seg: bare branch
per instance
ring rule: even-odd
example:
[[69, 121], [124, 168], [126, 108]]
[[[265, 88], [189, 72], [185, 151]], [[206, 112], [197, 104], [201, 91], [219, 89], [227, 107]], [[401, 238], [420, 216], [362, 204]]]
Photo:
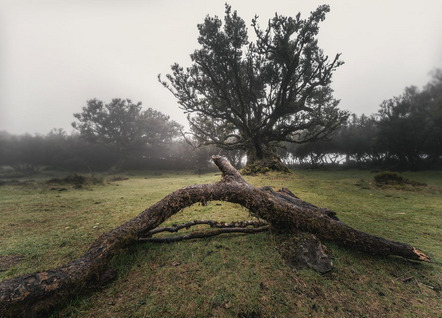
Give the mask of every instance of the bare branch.
[[244, 228], [250, 226], [256, 227], [260, 227], [268, 225], [269, 223], [257, 220], [245, 221], [240, 221], [228, 223], [215, 221], [211, 220], [195, 220], [189, 222], [177, 225], [174, 225], [170, 227], [165, 227], [157, 228], [148, 232], [147, 236], [150, 237], [157, 233], [166, 232], [176, 232], [182, 229], [188, 229], [193, 226], [200, 225], [210, 225], [211, 228], [235, 228], [233, 227]]
[[205, 238], [215, 236], [222, 234], [231, 233], [238, 233], [253, 234], [263, 232], [269, 230], [269, 225], [253, 228], [231, 227], [219, 228], [214, 230], [194, 232], [189, 233], [181, 236], [167, 237], [153, 237], [139, 238], [138, 240], [139, 242], [162, 243], [169, 243], [198, 238]]

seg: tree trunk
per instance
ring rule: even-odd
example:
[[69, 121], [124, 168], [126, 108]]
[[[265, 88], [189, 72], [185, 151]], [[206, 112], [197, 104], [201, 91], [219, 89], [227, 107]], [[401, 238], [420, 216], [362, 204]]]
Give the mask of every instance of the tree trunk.
[[214, 155], [213, 160], [223, 174], [222, 180], [213, 184], [202, 184], [185, 187], [170, 194], [144, 211], [136, 217], [120, 226], [100, 236], [80, 258], [58, 268], [51, 270], [29, 274], [0, 282], [0, 317], [32, 316], [50, 309], [64, 302], [67, 298], [79, 293], [88, 285], [104, 283], [109, 261], [123, 248], [138, 241], [167, 219], [184, 208], [199, 202], [205, 204], [209, 201], [218, 200], [237, 203], [250, 210], [254, 215], [267, 221], [275, 228], [282, 232], [298, 231], [309, 232], [319, 238], [333, 241], [338, 244], [373, 254], [388, 255], [396, 255], [413, 260], [430, 261], [429, 257], [421, 251], [407, 244], [388, 240], [358, 231], [339, 221], [333, 211], [319, 208], [298, 198], [285, 188], [277, 192], [268, 187], [258, 188], [248, 184], [226, 159]]
[[252, 164], [257, 161], [265, 159], [264, 158], [264, 149], [266, 148], [264, 144], [263, 144], [258, 141], [254, 140], [255, 141], [251, 142], [248, 148], [247, 153], [247, 165]]
[[276, 171], [289, 172], [289, 170], [281, 161], [277, 154], [271, 150], [269, 146], [259, 141], [255, 141], [250, 144], [249, 148], [247, 151], [247, 163], [242, 172], [244, 174], [250, 174], [265, 173], [269, 171]]

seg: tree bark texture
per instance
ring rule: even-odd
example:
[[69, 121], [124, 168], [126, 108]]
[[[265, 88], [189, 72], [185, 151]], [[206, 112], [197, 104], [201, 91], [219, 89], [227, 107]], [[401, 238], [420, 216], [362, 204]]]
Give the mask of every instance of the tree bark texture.
[[163, 243], [171, 243], [186, 240], [198, 238], [205, 238], [215, 236], [222, 234], [233, 233], [238, 233], [253, 234], [263, 232], [269, 230], [269, 225], [254, 228], [238, 227], [223, 227], [208, 231], [197, 231], [186, 234], [185, 235], [169, 237], [148, 237], [139, 239], [140, 242]]
[[69, 297], [78, 293], [89, 284], [102, 282], [110, 260], [124, 247], [137, 242], [139, 238], [148, 237], [150, 232], [164, 221], [184, 208], [197, 203], [205, 204], [209, 201], [225, 201], [239, 204], [248, 209], [257, 217], [263, 219], [280, 231], [298, 231], [309, 232], [321, 239], [329, 240], [341, 245], [372, 254], [389, 255], [396, 255], [413, 260], [430, 261], [429, 257], [421, 251], [405, 243], [391, 241], [356, 230], [338, 220], [333, 211], [319, 208], [298, 198], [285, 188], [275, 193], [270, 187], [258, 188], [247, 183], [236, 169], [225, 159], [215, 155], [212, 159], [222, 172], [223, 178], [216, 183], [193, 185], [182, 188], [168, 195], [126, 223], [100, 236], [80, 258], [55, 269], [25, 275], [0, 282], [0, 317], [32, 317], [37, 313], [47, 311], [60, 304]]
[[182, 229], [188, 229], [193, 226], [200, 225], [208, 225], [212, 228], [247, 228], [248, 226], [252, 226], [255, 228], [270, 225], [266, 222], [257, 220], [247, 221], [240, 221], [228, 223], [215, 221], [211, 220], [195, 220], [186, 223], [175, 225], [175, 224], [169, 227], [163, 227], [152, 230], [147, 233], [147, 238], [152, 237], [152, 235], [163, 232], [177, 232]]
[[249, 175], [254, 174], [265, 173], [269, 171], [274, 171], [289, 172], [289, 169], [281, 161], [277, 154], [269, 148], [269, 146], [261, 143], [255, 142], [250, 145], [247, 154], [247, 163], [241, 173]]

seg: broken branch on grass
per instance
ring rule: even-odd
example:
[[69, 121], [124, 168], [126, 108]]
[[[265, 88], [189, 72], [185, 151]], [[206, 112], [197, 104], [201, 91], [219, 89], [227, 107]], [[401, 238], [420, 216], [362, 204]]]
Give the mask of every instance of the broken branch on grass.
[[230, 233], [238, 233], [253, 234], [263, 232], [269, 230], [269, 225], [265, 225], [265, 226], [249, 228], [245, 227], [232, 227], [218, 228], [213, 230], [205, 231], [197, 231], [186, 234], [181, 236], [167, 237], [153, 237], [139, 238], [138, 240], [139, 242], [162, 243], [169, 243], [192, 239], [200, 238], [204, 238], [216, 236], [221, 234]]
[[261, 227], [269, 224], [263, 221], [257, 220], [243, 221], [239, 221], [228, 223], [210, 220], [195, 220], [185, 223], [176, 225], [176, 224], [169, 227], [163, 227], [154, 229], [148, 232], [146, 237], [150, 237], [155, 234], [163, 232], [176, 232], [182, 229], [188, 229], [193, 226], [198, 225], [210, 225], [211, 228], [245, 228], [249, 226], [257, 227]]

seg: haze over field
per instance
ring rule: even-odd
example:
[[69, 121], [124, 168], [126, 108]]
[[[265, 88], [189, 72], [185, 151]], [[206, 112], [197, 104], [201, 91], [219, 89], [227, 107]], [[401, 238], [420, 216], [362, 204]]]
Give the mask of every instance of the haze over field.
[[[153, 107], [185, 125], [186, 120], [174, 97], [158, 83], [156, 75], [169, 73], [171, 63], [178, 62], [184, 66], [191, 64], [189, 56], [197, 47], [198, 30], [196, 26], [207, 14], [224, 17], [224, 1], [193, 0], [189, 1], [91, 1], [81, 0], [73, 2], [44, 0], [38, 1], [7, 1], [0, 2], [0, 129], [14, 134], [31, 133], [47, 133], [53, 128], [63, 128], [71, 132], [72, 113], [79, 112], [89, 99], [94, 98], [109, 101], [114, 97], [131, 98], [134, 102], [142, 101], [145, 108]], [[441, 0], [407, 1], [374, 1], [366, 2], [344, 1], [295, 1], [277, 0], [269, 2], [259, 2], [232, 0], [230, 4], [249, 25], [255, 13], [259, 15], [259, 24], [264, 27], [276, 10], [281, 15], [294, 16], [300, 11], [304, 18], [321, 3], [331, 4], [331, 11], [321, 25], [319, 46], [330, 56], [341, 53], [345, 64], [336, 71], [334, 78], [335, 97], [341, 99], [340, 107], [359, 114], [376, 112], [381, 101], [400, 94], [406, 86], [415, 85], [420, 87], [428, 82], [430, 70], [442, 66], [442, 4]]]

